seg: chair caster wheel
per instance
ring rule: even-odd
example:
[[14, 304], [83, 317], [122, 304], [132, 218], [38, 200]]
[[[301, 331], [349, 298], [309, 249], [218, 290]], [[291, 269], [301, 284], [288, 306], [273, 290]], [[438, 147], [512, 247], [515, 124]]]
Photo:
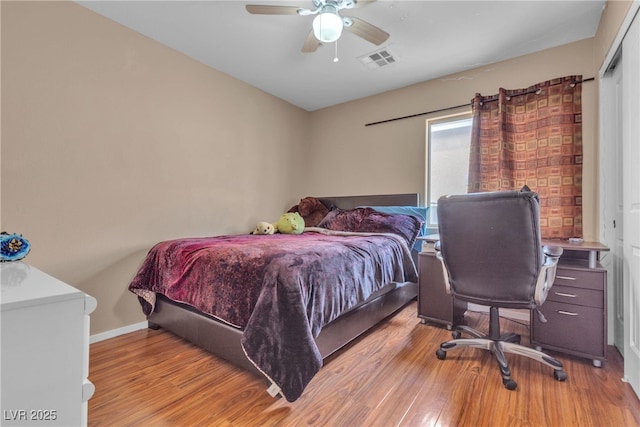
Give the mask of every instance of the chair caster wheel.
[[507, 388], [509, 390], [515, 390], [517, 387], [517, 383], [511, 379], [506, 380], [504, 379], [503, 378], [503, 383], [506, 389]]
[[439, 360], [445, 360], [446, 358], [446, 352], [440, 349], [438, 349], [435, 354]]
[[567, 378], [567, 373], [562, 370], [554, 370], [554, 378], [558, 381], [565, 381]]
[[459, 339], [461, 337], [461, 333], [458, 331], [453, 331], [452, 334], [451, 333], [453, 339]]

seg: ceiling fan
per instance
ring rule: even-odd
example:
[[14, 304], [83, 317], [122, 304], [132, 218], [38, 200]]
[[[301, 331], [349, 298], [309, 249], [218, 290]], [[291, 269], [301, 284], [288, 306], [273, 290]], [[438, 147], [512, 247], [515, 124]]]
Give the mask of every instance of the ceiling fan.
[[353, 17], [342, 17], [339, 12], [344, 9], [351, 9], [365, 5], [376, 0], [312, 0], [314, 9], [307, 9], [294, 6], [260, 5], [246, 5], [246, 10], [251, 14], [274, 15], [316, 15], [313, 21], [313, 26], [301, 50], [306, 53], [314, 52], [321, 43], [330, 43], [339, 39], [344, 29], [376, 45], [380, 45], [388, 39], [389, 34], [377, 27], [363, 20]]

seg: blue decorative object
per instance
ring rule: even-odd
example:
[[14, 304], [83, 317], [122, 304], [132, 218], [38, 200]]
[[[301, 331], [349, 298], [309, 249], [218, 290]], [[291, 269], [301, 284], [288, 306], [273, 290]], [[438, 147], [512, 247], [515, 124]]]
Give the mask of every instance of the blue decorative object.
[[3, 231], [0, 235], [0, 262], [10, 261], [14, 261], [22, 259], [30, 252], [30, 242], [19, 234], [9, 234]]

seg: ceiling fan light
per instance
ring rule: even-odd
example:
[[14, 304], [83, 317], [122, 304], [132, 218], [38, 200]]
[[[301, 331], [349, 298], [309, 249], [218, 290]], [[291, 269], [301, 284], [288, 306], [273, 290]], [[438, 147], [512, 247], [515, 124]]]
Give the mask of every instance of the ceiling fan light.
[[328, 43], [336, 41], [340, 38], [343, 28], [343, 22], [341, 17], [335, 13], [331, 12], [323, 12], [316, 16], [313, 21], [313, 26], [314, 36], [321, 42]]

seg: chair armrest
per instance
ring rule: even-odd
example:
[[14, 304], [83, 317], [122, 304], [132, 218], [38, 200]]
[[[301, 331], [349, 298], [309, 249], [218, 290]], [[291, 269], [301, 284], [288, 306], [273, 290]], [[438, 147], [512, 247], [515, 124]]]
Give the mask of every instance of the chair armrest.
[[545, 256], [544, 262], [537, 280], [534, 296], [534, 301], [537, 307], [543, 304], [547, 297], [548, 293], [552, 286], [555, 278], [557, 265], [560, 257], [563, 252], [562, 247], [546, 245], [543, 248], [543, 252]]
[[447, 294], [451, 294], [451, 288], [449, 279], [449, 275], [446, 267], [444, 261], [443, 257], [441, 253], [441, 246], [440, 241], [437, 241], [434, 246], [436, 257], [440, 262], [443, 272], [444, 281], [445, 285], [445, 290]]
[[545, 245], [544, 247], [543, 245], [543, 253], [547, 256], [558, 258], [562, 255], [563, 252], [563, 248], [558, 246], [549, 245]]

